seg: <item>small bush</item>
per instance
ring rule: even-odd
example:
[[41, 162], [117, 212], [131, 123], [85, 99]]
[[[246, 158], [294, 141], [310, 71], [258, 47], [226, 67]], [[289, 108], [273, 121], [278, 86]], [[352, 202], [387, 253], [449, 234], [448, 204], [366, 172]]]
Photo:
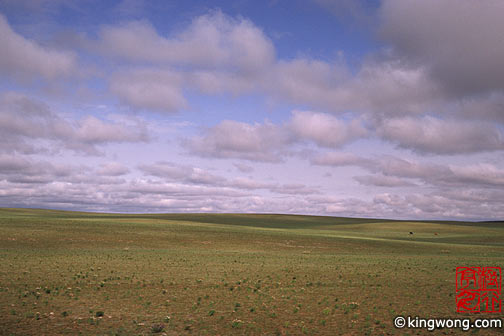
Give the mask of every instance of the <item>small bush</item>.
[[154, 324], [153, 326], [152, 324], [151, 331], [154, 333], [158, 333], [162, 332], [165, 328], [165, 325], [163, 324]]
[[231, 323], [232, 328], [240, 328], [243, 323], [243, 321], [235, 319], [234, 321], [233, 319], [232, 325]]

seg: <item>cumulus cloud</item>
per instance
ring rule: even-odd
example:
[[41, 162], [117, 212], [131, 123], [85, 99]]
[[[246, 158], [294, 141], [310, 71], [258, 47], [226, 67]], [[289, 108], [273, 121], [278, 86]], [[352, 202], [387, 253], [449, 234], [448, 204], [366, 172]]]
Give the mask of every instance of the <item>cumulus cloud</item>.
[[377, 129], [378, 135], [389, 141], [396, 143], [399, 147], [411, 149], [420, 153], [451, 154], [472, 153], [476, 152], [500, 150], [504, 149], [504, 136], [500, 129], [491, 123], [485, 122], [453, 120], [453, 119], [444, 120], [428, 116], [419, 118], [405, 117], [385, 120]]
[[488, 214], [491, 213], [501, 219], [504, 214], [502, 210], [491, 198], [502, 193], [485, 191], [474, 194], [472, 190], [468, 192], [462, 192], [465, 194], [463, 198], [452, 195], [448, 193], [434, 193], [422, 194], [418, 193], [408, 194], [403, 196], [387, 194], [378, 195], [374, 198], [373, 203], [381, 206], [385, 209], [389, 209], [391, 214], [398, 214], [401, 210], [403, 213], [409, 213], [413, 216], [419, 218], [466, 218], [470, 219], [485, 218], [489, 218]]
[[305, 194], [312, 194], [320, 192], [316, 187], [309, 187], [303, 184], [289, 184], [269, 183], [261, 182], [255, 179], [240, 177], [230, 179], [210, 173], [208, 170], [203, 169], [186, 165], [182, 165], [162, 161], [151, 164], [140, 165], [139, 168], [144, 174], [151, 176], [155, 176], [167, 181], [171, 181], [184, 184], [199, 185], [206, 185], [224, 188], [247, 190], [254, 190], [263, 189], [274, 193], [298, 195]]
[[225, 179], [223, 177], [217, 176], [203, 169], [187, 166], [174, 164], [169, 162], [157, 162], [157, 163], [146, 165], [140, 165], [139, 168], [143, 172], [152, 176], [156, 176], [164, 179], [187, 183], [198, 184], [205, 184], [214, 185], [222, 183]]
[[274, 198], [256, 195], [230, 188], [199, 185], [192, 185], [146, 180], [132, 180], [114, 184], [105, 184], [88, 181], [80, 183], [68, 183], [55, 180], [44, 184], [27, 184], [0, 179], [0, 198], [5, 206], [45, 207], [79, 210], [132, 212], [244, 212], [307, 213], [357, 217], [408, 218], [430, 219], [451, 218], [469, 219], [500, 218], [504, 216], [500, 201], [504, 195], [501, 190], [471, 190], [440, 192], [442, 193], [396, 195], [388, 193], [376, 195], [371, 201], [354, 198], [343, 198], [321, 195], [293, 195], [286, 198]]
[[226, 185], [230, 187], [241, 189], [250, 190], [255, 190], [262, 189], [267, 190], [274, 193], [292, 195], [305, 195], [316, 194], [320, 193], [320, 188], [307, 186], [303, 184], [289, 184], [269, 183], [261, 182], [255, 179], [239, 177], [227, 181]]
[[335, 99], [332, 97], [339, 93], [335, 90], [350, 77], [347, 70], [342, 64], [330, 64], [324, 61], [301, 58], [297, 58], [289, 61], [278, 61], [274, 68], [266, 75], [264, 85], [267, 90], [280, 98], [297, 103], [310, 103], [316, 106], [331, 106]]
[[0, 95], [0, 126], [2, 143], [0, 146], [0, 150], [6, 152], [20, 152], [28, 154], [43, 150], [45, 146], [38, 144], [42, 141], [48, 141], [57, 147], [70, 149], [88, 154], [99, 154], [100, 152], [96, 146], [110, 143], [137, 142], [147, 141], [148, 137], [145, 126], [140, 124], [132, 127], [112, 122], [104, 121], [92, 116], [88, 116], [73, 122], [67, 120], [55, 113], [45, 104], [18, 93], [8, 92]]
[[21, 35], [13, 31], [6, 19], [1, 13], [0, 16], [0, 44], [2, 47], [0, 50], [0, 72], [4, 73], [17, 79], [28, 79], [33, 80], [39, 78], [44, 78], [50, 80], [63, 76], [67, 76], [75, 72], [77, 63], [75, 54], [57, 50], [42, 46], [36, 42], [25, 38]]
[[118, 97], [123, 104], [138, 110], [142, 110], [173, 113], [188, 108], [189, 104], [184, 94], [184, 90], [195, 90], [200, 93], [212, 95], [230, 93], [236, 95], [252, 92], [259, 86], [257, 79], [246, 74], [217, 70], [175, 70], [164, 67], [160, 68], [152, 67], [147, 68], [143, 67], [133, 70], [120, 70], [113, 74], [108, 82], [111, 93]]
[[325, 147], [339, 147], [346, 143], [366, 135], [367, 131], [358, 120], [354, 120], [348, 124], [337, 118], [328, 114], [303, 111], [293, 111], [289, 126], [294, 136], [305, 139], [314, 141], [317, 145]]
[[405, 0], [384, 0], [381, 7], [382, 27], [382, 34], [388, 40], [398, 53], [414, 61], [429, 66], [430, 75], [442, 82], [445, 88], [456, 94], [470, 94], [504, 88], [504, 69], [501, 64], [504, 57], [504, 47], [502, 40], [501, 33], [504, 29], [504, 23], [502, 19], [504, 12], [504, 7], [499, 0], [493, 0], [487, 1], [483, 4], [477, 1], [467, 0], [451, 0], [443, 1], [429, 0], [423, 1]]
[[144, 180], [134, 180], [114, 185], [99, 184], [95, 185], [82, 183], [78, 184], [70, 184], [55, 182], [41, 186], [33, 186], [26, 188], [21, 185], [0, 180], [0, 199], [5, 206], [19, 206], [28, 207], [57, 208], [75, 210], [133, 212], [234, 212], [247, 213], [270, 212], [299, 213], [313, 211], [312, 204], [300, 198], [279, 199], [254, 195], [249, 193], [228, 188], [198, 185], [190, 185]]
[[226, 120], [207, 130], [204, 135], [195, 137], [185, 142], [186, 147], [194, 154], [205, 157], [226, 158], [238, 158], [252, 161], [275, 162], [280, 162], [282, 159], [282, 147], [289, 142], [288, 136], [280, 127], [268, 122], [261, 124], [251, 124], [228, 120]]
[[[383, 0], [380, 11], [380, 36], [389, 44], [357, 61], [345, 58], [345, 51], [333, 50], [335, 58], [309, 58], [300, 50], [294, 55], [284, 48], [278, 57], [272, 41], [262, 29], [245, 18], [234, 18], [217, 11], [197, 17], [188, 24], [164, 31], [145, 20], [98, 26], [96, 38], [89, 37], [96, 31], [83, 31], [79, 37], [83, 45], [70, 44], [61, 37], [49, 36], [44, 42], [26, 39], [0, 15], [0, 72], [5, 76], [7, 88], [29, 82], [39, 84], [62, 79], [82, 99], [110, 97], [140, 113], [151, 111], [169, 113], [191, 109], [191, 98], [202, 94], [223, 97], [254, 94], [265, 100], [268, 107], [293, 108], [292, 114], [281, 121], [244, 122], [220, 119], [194, 137], [183, 140], [182, 146], [190, 153], [206, 159], [228, 159], [230, 176], [220, 175], [219, 171], [165, 161], [133, 164], [139, 172], [118, 162], [118, 157], [103, 158], [94, 166], [59, 165], [52, 158], [36, 162], [35, 158], [67, 150], [72, 154], [101, 154], [106, 144], [149, 141], [148, 131], [144, 122], [98, 114], [98, 110], [86, 116], [86, 108], [79, 104], [78, 111], [58, 111], [29, 97], [13, 93], [0, 93], [0, 198], [3, 204], [123, 211], [157, 211], [298, 212], [353, 216], [429, 218], [481, 218], [502, 216], [502, 188], [504, 181], [501, 153], [504, 148], [504, 74], [502, 64], [504, 49], [501, 40], [503, 5], [493, 0], [481, 4], [470, 0], [422, 1]], [[347, 172], [356, 167], [367, 172], [354, 177], [355, 192], [360, 198], [340, 198], [320, 193], [321, 187], [265, 179], [263, 169], [256, 169], [252, 161], [281, 163], [296, 155], [292, 161], [307, 160], [336, 176], [340, 166]], [[318, 4], [338, 14], [347, 13], [356, 23], [368, 22], [369, 7], [353, 1], [316, 0]], [[337, 152], [362, 137], [386, 153], [394, 146], [411, 151], [409, 160], [390, 156], [362, 157], [358, 143], [351, 147], [356, 152]], [[77, 56], [96, 69], [94, 74], [109, 85], [107, 93], [93, 79], [76, 82]], [[42, 90], [33, 86], [18, 91], [36, 90], [39, 96], [47, 95], [48, 89], [42, 84]], [[19, 3], [45, 7], [56, 8], [45, 1]], [[157, 130], [163, 140], [173, 140], [160, 125]], [[333, 151], [313, 156], [317, 148]], [[61, 42], [76, 53], [64, 51]], [[380, 193], [388, 187], [395, 193]], [[78, 106], [64, 101], [61, 106]], [[154, 160], [174, 160], [169, 156]]]
[[256, 25], [245, 19], [234, 19], [217, 11], [212, 13], [198, 17], [185, 29], [173, 36], [165, 37], [158, 34], [154, 27], [145, 21], [132, 22], [119, 26], [104, 26], [100, 33], [100, 41], [104, 50], [114, 55], [134, 61], [140, 61], [165, 64], [187, 64], [206, 68], [223, 67], [234, 67], [244, 71], [253, 71], [266, 66], [274, 60], [275, 51], [271, 42]]
[[334, 105], [343, 104], [346, 108], [359, 110], [377, 117], [410, 114], [419, 114], [430, 108], [437, 107], [444, 102], [444, 94], [435, 81], [432, 81], [423, 65], [412, 65], [402, 60], [386, 58], [365, 62], [362, 66], [356, 76], [344, 84], [339, 91]]
[[27, 185], [35, 187], [35, 185], [45, 185], [57, 182], [66, 185], [70, 188], [81, 183], [87, 183], [108, 185], [122, 183], [124, 181], [111, 174], [102, 174], [101, 169], [95, 170], [94, 168], [80, 165], [62, 164], [58, 164], [43, 160], [36, 160], [23, 156], [8, 154], [0, 154], [0, 181], [12, 183], [17, 187], [21, 185]]
[[238, 94], [249, 92], [260, 86], [262, 73], [275, 62], [275, 51], [272, 43], [257, 26], [243, 18], [235, 19], [217, 11], [196, 18], [185, 28], [170, 36], [162, 36], [148, 21], [137, 21], [115, 26], [103, 26], [99, 34], [98, 49], [116, 58], [126, 59], [141, 68], [133, 71], [120, 71], [110, 79], [110, 90], [124, 103], [138, 109], [173, 112], [186, 108], [188, 104], [182, 93], [184, 88], [193, 88], [205, 94], [233, 93]]
[[496, 124], [504, 125], [504, 92], [493, 92], [489, 94], [475, 97], [466, 98], [456, 104], [457, 108], [452, 113], [455, 118], [462, 118], [469, 121], [487, 121]]
[[9, 182], [20, 183], [46, 183], [51, 181], [54, 176], [66, 176], [69, 172], [65, 169], [58, 169], [48, 162], [39, 162], [35, 163], [25, 158], [11, 155], [2, 154], [0, 157], [0, 178]]
[[350, 111], [357, 113], [369, 113], [379, 115], [401, 114], [405, 113], [416, 114], [423, 112], [425, 107], [437, 106], [443, 99], [443, 94], [436, 82], [431, 80], [425, 68], [420, 65], [412, 65], [397, 59], [385, 58], [365, 60], [353, 76], [350, 72], [349, 68], [342, 60], [331, 63], [318, 60], [298, 58], [288, 61], [278, 61], [265, 78], [263, 86], [268, 93], [279, 99], [300, 104], [304, 104], [335, 113], [343, 113]]
[[315, 202], [320, 206], [324, 207], [324, 211], [328, 214], [340, 216], [382, 218], [413, 219], [430, 219], [434, 220], [443, 218], [458, 219], [475, 219], [502, 218], [504, 214], [503, 210], [496, 201], [496, 197], [503, 196], [502, 191], [475, 190], [465, 190], [456, 195], [453, 191], [448, 192], [412, 193], [401, 195], [386, 193], [377, 194], [370, 201], [353, 198], [340, 198], [332, 196], [309, 196], [309, 202]]
[[388, 187], [399, 187], [412, 186], [416, 186], [416, 184], [406, 180], [397, 177], [391, 176], [387, 176], [380, 174], [375, 175], [355, 176], [354, 179], [358, 182], [363, 185], [369, 186]]
[[392, 156], [384, 156], [377, 158], [366, 158], [349, 153], [329, 152], [330, 153], [319, 154], [311, 159], [311, 163], [315, 165], [339, 167], [346, 166], [352, 166], [359, 167], [374, 174], [366, 176], [355, 176], [354, 179], [363, 185], [389, 187], [402, 187], [419, 185], [416, 182], [426, 185], [434, 186], [440, 188], [461, 188], [469, 186], [473, 188], [500, 188], [504, 181], [504, 170], [492, 164], [475, 164], [462, 166], [427, 163], [403, 159]]
[[[28, 188], [21, 184], [0, 180], [0, 198], [3, 204], [10, 206], [39, 207], [58, 208], [76, 210], [138, 212], [185, 212], [220, 211], [226, 207], [226, 200], [230, 199], [234, 200], [244, 198], [250, 198], [250, 195], [226, 188], [221, 188], [171, 183], [163, 183], [140, 180], [124, 181], [117, 184], [104, 184], [96, 180], [79, 183], [68, 183], [56, 181], [42, 185], [33, 185]], [[236, 203], [246, 203], [242, 200]]]
[[205, 94], [213, 94], [230, 93], [237, 95], [251, 92], [257, 89], [260, 84], [257, 78], [249, 74], [244, 74], [228, 71], [217, 70], [211, 71], [205, 70], [191, 72], [185, 75], [186, 79], [186, 85], [195, 88]]
[[440, 187], [462, 188], [467, 186], [476, 187], [500, 187], [504, 182], [504, 170], [497, 167], [491, 164], [478, 164], [462, 166], [427, 163], [421, 163], [392, 157], [388, 157], [378, 161], [375, 166], [375, 170], [379, 171], [388, 176], [393, 176], [416, 179], [428, 184]]
[[205, 157], [228, 158], [235, 158], [253, 161], [276, 162], [281, 162], [288, 151], [288, 145], [304, 142], [312, 142], [321, 147], [337, 148], [357, 139], [364, 137], [367, 133], [361, 122], [357, 120], [346, 122], [328, 114], [308, 111], [293, 111], [290, 120], [283, 124], [277, 125], [267, 122], [263, 124], [250, 124], [226, 120], [207, 130], [204, 135], [195, 137], [186, 141], [185, 145], [193, 154]]
[[110, 163], [102, 164], [101, 166], [97, 171], [98, 176], [99, 175], [106, 176], [119, 176], [124, 175], [129, 173], [130, 171], [127, 167], [117, 162], [108, 162]]
[[442, 99], [442, 93], [436, 82], [430, 79], [426, 67], [390, 58], [374, 60], [366, 60], [354, 76], [343, 56], [332, 62], [302, 57], [286, 60], [276, 58], [273, 44], [257, 26], [245, 19], [235, 19], [218, 12], [197, 17], [191, 24], [172, 36], [162, 36], [147, 21], [131, 22], [123, 25], [103, 27], [99, 37], [100, 49], [116, 58], [126, 59], [145, 70], [126, 73], [119, 72], [110, 80], [110, 89], [125, 103], [139, 109], [163, 111], [177, 111], [188, 106], [182, 93], [184, 89], [194, 89], [205, 94], [231, 93], [235, 95], [259, 92], [278, 100], [301, 104], [335, 113], [347, 112], [381, 114], [416, 113]]
[[[0, 158], [0, 198], [5, 206], [23, 206], [105, 211], [147, 212], [151, 211], [166, 212], [263, 212], [308, 213], [344, 216], [438, 219], [443, 218], [497, 218], [504, 215], [500, 201], [504, 195], [501, 188], [480, 188], [482, 181], [467, 182], [468, 177], [472, 179], [477, 175], [485, 184], [489, 181], [495, 186], [495, 179], [504, 184], [504, 173], [490, 166], [482, 173], [480, 167], [461, 168], [454, 173], [466, 187], [462, 190], [449, 188], [426, 194], [416, 192], [402, 195], [388, 193], [376, 194], [370, 201], [354, 198], [344, 198], [319, 194], [320, 187], [310, 187], [299, 184], [288, 184], [266, 183], [244, 178], [226, 179], [212, 179], [212, 184], [195, 177], [201, 172], [196, 168], [163, 162], [142, 167], [145, 173], [162, 179], [124, 179], [119, 177], [123, 167], [108, 163], [96, 168], [72, 165], [58, 165], [45, 161], [36, 161], [18, 156], [2, 154]], [[280, 198], [253, 194], [253, 190], [264, 190], [289, 196]], [[414, 176], [426, 176], [413, 169], [407, 169], [403, 175]]]
[[276, 59], [273, 44], [260, 29], [251, 22], [244, 19], [234, 19], [219, 12], [197, 17], [188, 27], [175, 35], [166, 37], [162, 36], [147, 22], [131, 22], [124, 25], [103, 27], [100, 34], [101, 49], [116, 57], [124, 58], [140, 66], [150, 65], [152, 70], [125, 74], [120, 73], [111, 79], [110, 88], [124, 102], [138, 108], [172, 111], [183, 109], [188, 105], [181, 92], [183, 88], [192, 88], [206, 94], [261, 92], [284, 101], [306, 104], [337, 113], [350, 110], [361, 112], [373, 111], [393, 113], [399, 108], [404, 111], [417, 112], [430, 100], [437, 99], [440, 95], [435, 83], [429, 80], [424, 68], [409, 65], [398, 60], [366, 61], [356, 75], [352, 75], [343, 58], [331, 63], [321, 60], [298, 57], [291, 60]]
[[74, 136], [77, 141], [86, 143], [95, 144], [113, 142], [131, 142], [146, 140], [146, 135], [139, 133], [131, 133], [132, 130], [126, 128], [122, 125], [107, 123], [93, 116], [87, 116], [79, 122]]
[[287, 184], [276, 185], [269, 187], [269, 190], [276, 193], [292, 195], [302, 195], [319, 194], [320, 192], [320, 187], [309, 187], [303, 184], [291, 183]]
[[499, 186], [504, 185], [504, 169], [499, 168], [494, 165], [490, 164], [478, 163], [480, 164], [474, 164], [461, 167], [457, 166], [451, 168], [453, 175], [452, 179], [454, 183], [465, 184], [471, 185], [472, 184], [478, 184], [490, 186]]
[[176, 72], [168, 70], [150, 69], [139, 69], [120, 72], [112, 76], [109, 84], [111, 92], [118, 96], [121, 101], [137, 109], [147, 109], [164, 112], [172, 112], [187, 107], [187, 102], [182, 93], [182, 76]]
[[403, 159], [391, 156], [389, 156], [375, 160], [374, 164], [369, 167], [376, 172], [381, 172], [388, 176], [394, 176], [408, 178], [414, 178], [433, 181], [436, 180], [444, 180], [452, 175], [452, 173], [449, 167], [443, 165], [430, 163], [422, 163], [410, 160]]

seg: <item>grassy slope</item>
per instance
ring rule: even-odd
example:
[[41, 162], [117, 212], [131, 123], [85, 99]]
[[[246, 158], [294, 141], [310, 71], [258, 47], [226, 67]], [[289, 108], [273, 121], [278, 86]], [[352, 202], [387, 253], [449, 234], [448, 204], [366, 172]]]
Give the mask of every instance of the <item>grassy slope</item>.
[[[460, 316], [454, 313], [454, 268], [467, 265], [504, 266], [504, 224], [500, 222], [477, 223], [463, 222], [420, 222], [285, 215], [189, 214], [120, 215], [24, 209], [0, 209], [0, 286], [0, 334], [82, 334], [127, 335], [150, 334], [152, 323], [164, 323], [166, 334], [323, 334], [404, 334], [391, 326], [392, 318], [398, 314], [432, 317]], [[96, 317], [96, 311], [104, 311], [105, 317]], [[458, 335], [458, 330], [445, 332]], [[478, 334], [492, 334], [483, 330]]]

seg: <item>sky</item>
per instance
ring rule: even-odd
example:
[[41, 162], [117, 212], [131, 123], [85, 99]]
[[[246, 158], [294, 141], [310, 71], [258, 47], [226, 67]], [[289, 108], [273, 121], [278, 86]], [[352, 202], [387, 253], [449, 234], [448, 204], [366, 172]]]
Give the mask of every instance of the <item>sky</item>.
[[264, 0], [202, 1], [0, 0], [0, 207], [26, 207], [105, 212], [145, 213], [158, 212], [279, 213], [405, 219], [503, 220], [504, 209], [504, 3], [500, 0], [361, 0]]

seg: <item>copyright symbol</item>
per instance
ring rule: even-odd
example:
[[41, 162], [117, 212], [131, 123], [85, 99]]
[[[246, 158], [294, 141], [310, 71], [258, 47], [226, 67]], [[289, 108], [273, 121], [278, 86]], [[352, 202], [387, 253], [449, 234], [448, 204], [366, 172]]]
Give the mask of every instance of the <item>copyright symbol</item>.
[[394, 326], [397, 328], [403, 328], [405, 326], [406, 322], [405, 318], [401, 316], [399, 316], [394, 319]]

